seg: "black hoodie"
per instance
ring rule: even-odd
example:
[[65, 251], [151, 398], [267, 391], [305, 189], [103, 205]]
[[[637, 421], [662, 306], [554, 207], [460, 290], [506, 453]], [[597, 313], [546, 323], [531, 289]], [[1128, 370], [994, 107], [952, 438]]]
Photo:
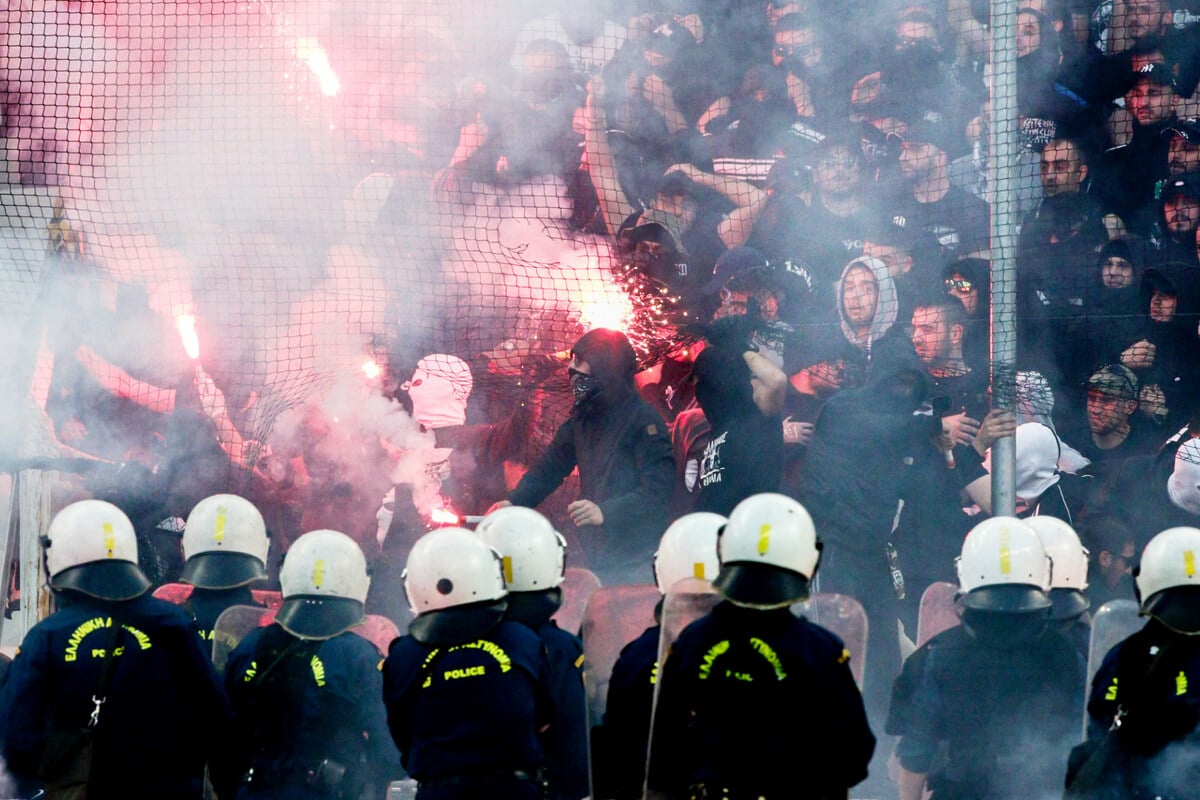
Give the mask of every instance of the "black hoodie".
[[576, 466], [581, 480], [579, 499], [591, 500], [599, 506], [605, 521], [599, 529], [587, 527], [579, 537], [589, 566], [606, 583], [637, 583], [646, 579], [660, 535], [669, 521], [669, 510], [675, 467], [667, 427], [658, 412], [638, 395], [632, 379], [637, 367], [636, 355], [623, 333], [597, 328], [582, 336], [572, 352], [590, 365], [590, 374], [600, 382], [599, 394], [577, 405], [570, 416], [560, 427], [551, 443], [508, 497], [514, 505], [534, 507], [556, 490]]

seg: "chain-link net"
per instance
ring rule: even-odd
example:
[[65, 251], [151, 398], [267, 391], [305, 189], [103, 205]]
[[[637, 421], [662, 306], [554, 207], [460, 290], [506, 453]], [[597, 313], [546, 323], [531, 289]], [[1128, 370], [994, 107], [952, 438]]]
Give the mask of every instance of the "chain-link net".
[[[4, 451], [18, 459], [95, 460], [93, 492], [128, 485], [121, 472], [145, 476], [172, 514], [184, 514], [192, 497], [217, 487], [249, 492], [276, 509], [274, 525], [296, 533], [315, 509], [356, 509], [367, 538], [398, 461], [437, 425], [415, 426], [409, 413], [419, 360], [434, 353], [463, 359], [471, 386], [449, 422], [478, 432], [472, 459], [489, 462], [490, 482], [462, 480], [458, 497], [416, 490], [423, 515], [443, 505], [476, 514], [504, 495], [505, 468], [528, 465], [572, 407], [565, 368], [578, 335], [600, 325], [627, 331], [644, 368], [638, 384], [669, 422], [691, 401], [690, 344], [702, 336], [756, 346], [793, 378], [788, 423], [812, 424], [823, 399], [907, 365], [925, 369], [951, 436], [968, 436], [990, 408], [1050, 403], [1041, 414], [1087, 426], [1085, 393], [1116, 386], [1102, 365], [1128, 370], [1137, 426], [1174, 427], [1190, 415], [1195, 380], [1200, 122], [1194, 119], [1195, 15], [1164, 0], [974, 2], [596, 2], [386, 3], [373, 0], [157, 4], [26, 1], [9, 3], [0, 19], [4, 160], [0, 183], [0, 300], [5, 398]], [[446, 464], [411, 467], [444, 478]]]

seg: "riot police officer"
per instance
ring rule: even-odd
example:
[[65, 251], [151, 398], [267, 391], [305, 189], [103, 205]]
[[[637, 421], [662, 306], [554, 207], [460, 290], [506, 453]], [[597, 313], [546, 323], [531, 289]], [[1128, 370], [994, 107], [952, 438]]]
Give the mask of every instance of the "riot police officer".
[[648, 769], [648, 788], [675, 797], [711, 798], [846, 797], [849, 788], [864, 779], [875, 745], [860, 692], [849, 668], [850, 654], [836, 635], [792, 613], [790, 604], [806, 598], [819, 561], [820, 547], [811, 517], [800, 503], [784, 495], [765, 493], [746, 498], [734, 508], [717, 542], [721, 568], [713, 583], [726, 599], [680, 634], [662, 667]]
[[1146, 546], [1134, 574], [1142, 615], [1149, 618], [1143, 628], [1110, 650], [1092, 682], [1088, 708], [1090, 740], [1111, 731], [1124, 758], [1107, 765], [1112, 786], [1120, 786], [1121, 797], [1172, 800], [1193, 796], [1200, 781], [1200, 743], [1196, 738], [1200, 709], [1200, 578], [1195, 567], [1200, 553], [1200, 528], [1178, 527], [1161, 531]]
[[243, 740], [242, 764], [250, 769], [237, 797], [278, 800], [347, 799], [381, 795], [389, 779], [401, 777], [397, 754], [389, 739], [383, 705], [380, 655], [368, 641], [349, 630], [364, 620], [364, 604], [370, 582], [364, 555], [355, 541], [346, 535], [330, 529], [305, 533], [289, 548], [280, 571], [283, 602], [274, 624], [251, 632], [230, 655], [224, 680], [236, 714]]
[[[8, 769], [20, 779], [49, 788], [84, 787], [91, 797], [141, 796], [171, 798], [201, 798], [205, 764], [216, 752], [232, 723], [229, 705], [190, 618], [178, 607], [149, 596], [150, 582], [138, 567], [136, 535], [131, 521], [115, 506], [95, 499], [69, 504], [53, 518], [44, 541], [45, 563], [58, 610], [29, 630], [0, 690], [0, 739]], [[81, 730], [90, 730], [90, 760], [83, 755]]]
[[268, 534], [262, 515], [250, 501], [233, 494], [216, 494], [203, 499], [194, 507], [188, 516], [182, 538], [185, 561], [180, 580], [194, 587], [183, 605], [194, 617], [203, 639], [211, 640], [216, 622], [221, 613], [233, 605], [259, 605], [251, 595], [250, 585], [267, 577], [266, 564], [269, 548]]
[[1088, 582], [1089, 552], [1082, 544], [1078, 535], [1072, 526], [1063, 520], [1051, 516], [1035, 515], [1024, 519], [1025, 524], [1037, 533], [1052, 564], [1051, 588], [1049, 594], [1052, 605], [1050, 624], [1066, 635], [1086, 656], [1091, 624], [1089, 612], [1091, 601], [1087, 594]]
[[415, 616], [406, 635], [393, 642], [384, 665], [384, 695], [390, 729], [408, 774], [418, 781], [417, 800], [469, 800], [504, 797], [508, 800], [537, 800], [543, 796], [544, 753], [539, 733], [553, 718], [548, 662], [543, 642], [529, 627], [505, 617], [506, 593], [500, 558], [476, 533], [459, 528], [440, 528], [426, 534], [416, 541], [405, 566], [404, 588]]
[[718, 571], [717, 546], [718, 531], [728, 522], [726, 517], [710, 512], [693, 512], [674, 521], [662, 535], [653, 562], [655, 582], [662, 596], [655, 608], [655, 623], [622, 649], [613, 667], [608, 688], [603, 723], [592, 730], [595, 797], [631, 800], [642, 797], [645, 774], [645, 762], [649, 739], [654, 685], [657, 669], [662, 605], [668, 590], [684, 578], [713, 579]]
[[578, 800], [589, 795], [587, 703], [582, 671], [584, 661], [582, 643], [579, 637], [560, 629], [551, 618], [561, 605], [563, 597], [561, 585], [565, 577], [566, 541], [543, 515], [530, 508], [511, 506], [494, 510], [480, 522], [475, 531], [500, 555], [507, 591], [507, 617], [530, 627], [544, 641], [549, 659], [551, 687], [557, 703], [556, 711], [544, 741], [548, 765], [548, 778], [552, 796], [558, 800]]
[[937, 800], [1015, 800], [1059, 795], [1070, 747], [1078, 735], [1086, 668], [1079, 650], [1048, 622], [1051, 612], [1051, 562], [1037, 533], [1016, 518], [998, 516], [981, 521], [966, 536], [957, 565], [961, 624], [936, 635], [907, 659], [893, 689], [886, 732], [902, 737], [897, 747], [901, 800], [919, 798], [927, 785]]

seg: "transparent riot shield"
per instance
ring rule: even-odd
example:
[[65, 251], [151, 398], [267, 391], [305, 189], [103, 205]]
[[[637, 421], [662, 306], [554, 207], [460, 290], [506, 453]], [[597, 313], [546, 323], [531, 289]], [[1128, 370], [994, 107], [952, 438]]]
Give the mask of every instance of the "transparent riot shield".
[[395, 623], [383, 615], [367, 614], [363, 623], [349, 629], [354, 633], [362, 637], [373, 644], [382, 657], [387, 655], [391, 642], [401, 635], [399, 630]]
[[1088, 720], [1086, 704], [1094, 678], [1109, 651], [1122, 641], [1141, 629], [1146, 621], [1139, 616], [1140, 606], [1132, 599], [1116, 599], [1103, 604], [1093, 615], [1089, 645], [1083, 719], [1083, 736], [1087, 736]]
[[856, 599], [848, 595], [821, 592], [813, 594], [808, 600], [793, 605], [792, 610], [797, 616], [801, 616], [835, 634], [841, 639], [851, 654], [850, 669], [860, 689], [862, 685], [869, 631], [868, 622], [864, 609]]
[[585, 653], [584, 677], [590, 725], [598, 725], [603, 719], [612, 669], [623, 647], [655, 623], [654, 610], [661, 596], [655, 584], [633, 584], [598, 588], [592, 593], [585, 605], [580, 631]]
[[916, 647], [920, 647], [927, 641], [943, 631], [961, 624], [956, 608], [957, 584], [946, 582], [936, 582], [927, 587], [920, 599]]
[[565, 577], [561, 586], [563, 593], [563, 603], [552, 617], [562, 630], [578, 635], [580, 631], [587, 602], [593, 593], [602, 586], [595, 574], [588, 569], [576, 567], [568, 567], [565, 572]]
[[229, 606], [218, 618], [212, 631], [212, 655], [214, 666], [219, 672], [224, 670], [230, 655], [244, 637], [257, 628], [272, 624], [276, 611], [250, 605]]
[[[709, 581], [697, 578], [686, 578], [674, 584], [665, 596], [662, 608], [657, 663], [659, 667], [655, 683], [650, 721], [652, 732], [654, 727], [654, 715], [657, 710], [663, 675], [661, 667], [677, 638], [688, 625], [710, 613], [723, 597]], [[647, 772], [653, 754], [648, 742], [646, 758]]]

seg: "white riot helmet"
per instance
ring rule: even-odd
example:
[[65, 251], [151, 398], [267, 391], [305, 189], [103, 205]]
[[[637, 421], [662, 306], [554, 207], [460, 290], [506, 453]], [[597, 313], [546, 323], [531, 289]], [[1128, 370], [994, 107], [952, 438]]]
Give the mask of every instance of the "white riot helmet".
[[956, 563], [960, 591], [959, 602], [964, 608], [978, 611], [1029, 612], [1050, 609], [1051, 562], [1037, 533], [1022, 521], [1014, 517], [997, 516], [981, 521], [967, 535]]
[[415, 617], [408, 630], [420, 641], [431, 644], [470, 640], [481, 635], [495, 625], [504, 614], [506, 593], [500, 557], [480, 536], [463, 528], [446, 527], [433, 530], [419, 538], [410, 552], [403, 575], [404, 589]]
[[283, 601], [275, 619], [285, 630], [303, 639], [328, 639], [363, 621], [365, 603], [370, 583], [366, 560], [360, 546], [346, 534], [331, 530], [316, 530], [304, 534], [291, 545], [286, 554], [280, 572], [280, 579]]
[[566, 541], [545, 517], [534, 509], [517, 506], [507, 506], [486, 515], [476, 528], [476, 533], [482, 537], [483, 541], [500, 555], [504, 579], [508, 592], [539, 592], [558, 587], [564, 581]]
[[1052, 575], [1050, 596], [1053, 604], [1052, 618], [1058, 620], [1076, 619], [1088, 609], [1090, 602], [1085, 593], [1088, 585], [1089, 552], [1082, 544], [1073, 527], [1063, 520], [1054, 517], [1037, 515], [1023, 520], [1025, 524], [1037, 533], [1052, 564]]
[[119, 508], [107, 502], [96, 500], [85, 500], [70, 504], [55, 515], [43, 540], [51, 589], [72, 589], [103, 600], [122, 601], [134, 599], [150, 589], [151, 583], [139, 568], [137, 542], [133, 524]]
[[809, 584], [819, 564], [821, 546], [811, 517], [803, 506], [792, 498], [776, 493], [762, 493], [746, 498], [733, 509], [718, 541], [719, 571], [712, 584], [735, 604], [758, 608], [784, 607], [809, 595]]
[[1133, 571], [1142, 614], [1156, 618], [1172, 629], [1185, 633], [1200, 633], [1200, 529], [1192, 527], [1175, 527], [1164, 530], [1153, 537], [1143, 550], [1140, 563]]
[[267, 530], [261, 513], [249, 500], [233, 494], [216, 494], [198, 502], [188, 516], [182, 539], [185, 563], [179, 580], [204, 589], [228, 589], [242, 586], [267, 577], [266, 567], [269, 545]]
[[717, 552], [718, 533], [729, 520], [724, 516], [709, 512], [695, 512], [683, 516], [673, 522], [662, 535], [653, 562], [656, 583], [661, 593], [665, 595], [671, 586], [684, 579], [693, 578], [711, 581], [718, 575], [719, 563]]

